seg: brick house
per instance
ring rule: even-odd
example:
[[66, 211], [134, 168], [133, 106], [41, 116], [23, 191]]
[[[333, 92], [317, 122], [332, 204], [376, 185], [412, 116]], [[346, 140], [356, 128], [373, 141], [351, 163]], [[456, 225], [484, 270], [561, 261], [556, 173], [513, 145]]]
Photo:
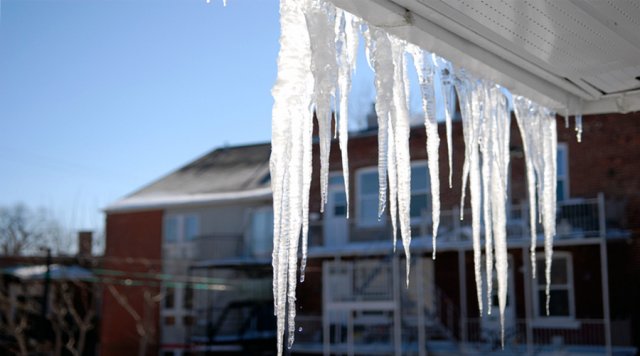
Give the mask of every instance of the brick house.
[[[105, 255], [110, 269], [120, 271], [119, 279], [131, 279], [130, 285], [118, 286], [118, 291], [104, 292], [101, 354], [131, 353], [135, 349], [141, 354], [182, 353], [192, 349], [192, 343], [205, 344], [212, 329], [221, 329], [215, 323], [221, 318], [231, 320], [235, 313], [252, 312], [261, 315], [273, 315], [270, 262], [272, 233], [271, 193], [269, 185], [269, 143], [218, 149], [166, 176], [108, 207], [106, 229], [107, 238]], [[251, 339], [254, 344], [259, 339], [268, 340], [268, 346], [275, 345], [273, 325], [269, 323], [247, 331], [264, 331], [263, 336]], [[221, 340], [216, 350], [232, 349]]]
[[[447, 187], [446, 143], [441, 139], [440, 164], [442, 210], [437, 259], [431, 260], [430, 197], [424, 127], [418, 126], [411, 131], [413, 262], [409, 289], [404, 288], [403, 253], [392, 254], [391, 229], [387, 219], [377, 220], [377, 137], [374, 130], [352, 133], [349, 143], [351, 219], [345, 220], [346, 206], [337, 141], [331, 146], [328, 206], [320, 213], [318, 146], [314, 146], [314, 176], [311, 189], [309, 259], [305, 282], [298, 285], [298, 332], [294, 353], [386, 354], [396, 352], [484, 353], [499, 348], [497, 312], [481, 318], [478, 314], [468, 213], [459, 221], [460, 177], [464, 151], [460, 121], [453, 125], [453, 189]], [[117, 268], [137, 279], [146, 276], [155, 285], [122, 287], [140, 316], [146, 308], [153, 335], [148, 352], [178, 355], [208, 351], [246, 352], [272, 351], [275, 343], [271, 288], [271, 201], [268, 170], [269, 144], [218, 149], [108, 207], [106, 261], [120, 261]], [[544, 315], [542, 278], [531, 280], [528, 254], [529, 242], [524, 164], [520, 136], [514, 122], [512, 128], [508, 236], [510, 265], [509, 298], [506, 313], [506, 348], [514, 353], [563, 350], [569, 353], [599, 353], [613, 347], [617, 352], [635, 352], [631, 345], [640, 346], [640, 314], [633, 301], [640, 298], [640, 288], [635, 282], [640, 271], [640, 172], [633, 162], [640, 162], [640, 113], [586, 116], [582, 143], [576, 143], [574, 130], [565, 128], [563, 119], [558, 119], [558, 210], [550, 317]], [[108, 354], [140, 347], [132, 317], [112, 296], [104, 293], [101, 353]], [[159, 297], [151, 304], [144, 302], [144, 290]], [[441, 124], [440, 137], [446, 137]]]

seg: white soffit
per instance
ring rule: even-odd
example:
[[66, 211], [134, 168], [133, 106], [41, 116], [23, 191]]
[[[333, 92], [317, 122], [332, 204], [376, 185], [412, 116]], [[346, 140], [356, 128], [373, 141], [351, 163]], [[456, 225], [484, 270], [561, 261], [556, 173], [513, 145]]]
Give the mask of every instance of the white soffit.
[[626, 112], [640, 110], [640, 0], [375, 0], [331, 0], [336, 5], [397, 36], [451, 60], [455, 65], [466, 68], [480, 76], [488, 78], [508, 88], [514, 93], [526, 96], [561, 113], [566, 109], [571, 113], [585, 113]]

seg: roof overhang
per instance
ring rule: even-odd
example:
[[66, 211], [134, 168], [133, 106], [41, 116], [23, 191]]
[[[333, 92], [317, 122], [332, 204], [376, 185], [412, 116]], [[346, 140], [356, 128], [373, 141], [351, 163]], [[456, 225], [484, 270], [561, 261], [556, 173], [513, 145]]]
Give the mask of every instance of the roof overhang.
[[525, 96], [560, 113], [579, 114], [591, 114], [615, 112], [623, 113], [640, 110], [640, 3], [630, 0], [621, 0], [610, 2], [596, 0], [483, 2], [472, 0], [445, 1], [441, 0], [330, 0], [337, 6], [396, 36], [446, 58], [456, 65], [504, 86], [513, 93]]

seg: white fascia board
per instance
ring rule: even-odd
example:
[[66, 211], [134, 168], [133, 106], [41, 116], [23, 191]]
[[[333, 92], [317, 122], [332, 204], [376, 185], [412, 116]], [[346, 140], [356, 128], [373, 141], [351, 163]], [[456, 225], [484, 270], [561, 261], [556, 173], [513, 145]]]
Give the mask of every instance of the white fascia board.
[[618, 113], [627, 113], [636, 111], [640, 111], [640, 90], [633, 91], [624, 93], [607, 95], [597, 100], [584, 102], [582, 108], [584, 114], [600, 114], [617, 112]]
[[[570, 113], [583, 112], [583, 103], [589, 100], [593, 100], [593, 96], [582, 89], [568, 82], [555, 84], [549, 81], [550, 75], [545, 79], [541, 73], [535, 74], [515, 64], [515, 59], [511, 57], [507, 59], [490, 50], [459, 35], [389, 0], [331, 0], [336, 6], [354, 14], [371, 24], [381, 28], [391, 34], [439, 55], [481, 77], [490, 79], [509, 89], [512, 93], [525, 96], [543, 105], [556, 110], [563, 114], [566, 108]], [[435, 11], [433, 16], [439, 16]], [[537, 72], [544, 71], [540, 68]], [[506, 53], [500, 54], [506, 57]]]
[[173, 208], [178, 207], [186, 207], [199, 206], [213, 204], [226, 204], [230, 203], [252, 201], [272, 198], [272, 192], [270, 187], [244, 191], [219, 193], [199, 194], [165, 195], [142, 197], [132, 197], [123, 199], [108, 206], [103, 210], [107, 213], [112, 213]]

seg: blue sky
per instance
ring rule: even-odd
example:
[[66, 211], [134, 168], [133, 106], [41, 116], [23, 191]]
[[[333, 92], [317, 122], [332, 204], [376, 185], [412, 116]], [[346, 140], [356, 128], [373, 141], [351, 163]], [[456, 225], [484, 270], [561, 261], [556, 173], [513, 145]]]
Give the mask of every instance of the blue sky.
[[20, 202], [52, 209], [64, 223], [75, 229], [100, 227], [103, 217], [100, 208], [216, 147], [269, 140], [270, 135], [271, 87], [275, 80], [279, 29], [277, 0], [231, 0], [225, 8], [220, 1], [161, 1], [0, 0], [0, 206]]
[[[216, 147], [266, 141], [270, 139], [272, 99], [270, 91], [276, 77], [279, 28], [278, 0], [230, 0], [225, 8], [220, 0], [161, 0], [0, 0], [0, 207], [22, 202], [34, 207], [44, 207], [53, 211], [61, 222], [72, 229], [102, 229], [104, 217], [100, 209]], [[373, 79], [361, 49], [358, 67], [350, 99], [351, 121], [361, 121], [370, 109], [374, 94]], [[415, 89], [412, 93], [412, 108], [419, 107]]]

